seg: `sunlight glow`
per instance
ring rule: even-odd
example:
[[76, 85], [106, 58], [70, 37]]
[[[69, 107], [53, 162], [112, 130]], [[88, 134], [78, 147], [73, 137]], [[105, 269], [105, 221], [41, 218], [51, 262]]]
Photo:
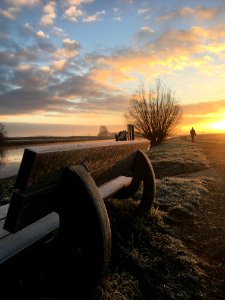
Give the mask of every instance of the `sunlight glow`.
[[225, 132], [225, 120], [224, 120], [211, 124], [208, 125], [211, 127], [216, 131], [221, 131]]
[[[225, 133], [225, 119], [215, 122], [209, 119], [205, 122], [193, 122], [192, 124], [188, 123], [188, 125], [184, 122], [180, 127], [180, 132], [178, 133], [185, 134], [189, 134], [189, 132], [192, 126], [193, 126], [198, 134], [207, 133]], [[218, 121], [218, 118], [217, 119]]]

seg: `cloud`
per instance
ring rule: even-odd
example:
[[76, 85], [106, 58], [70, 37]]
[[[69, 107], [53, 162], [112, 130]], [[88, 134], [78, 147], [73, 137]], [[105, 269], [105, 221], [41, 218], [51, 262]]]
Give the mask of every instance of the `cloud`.
[[[48, 38], [44, 38], [45, 34], [41, 32], [38, 33], [39, 37], [37, 37], [33, 30], [29, 34], [35, 38], [35, 42], [29, 46], [24, 47], [23, 43], [17, 44], [13, 42], [7, 38], [5, 41], [2, 38], [2, 46], [4, 45], [5, 50], [0, 51], [0, 68], [4, 76], [4, 80], [6, 79], [10, 80], [14, 72], [14, 68], [15, 68], [19, 65], [35, 63], [41, 62], [42, 64], [51, 58], [52, 54], [56, 50], [54, 45], [53, 45]], [[26, 40], [28, 38], [25, 36]]]
[[5, 10], [0, 9], [0, 16], [7, 19], [11, 20], [15, 20], [16, 19], [16, 15], [20, 10], [20, 9], [15, 7], [11, 7]]
[[70, 59], [76, 57], [79, 53], [79, 51], [81, 48], [80, 44], [77, 41], [73, 40], [67, 38], [63, 40], [62, 48], [59, 48], [54, 51], [53, 56], [54, 58], [61, 59], [59, 58]]
[[128, 109], [129, 102], [129, 98], [127, 95], [123, 94], [118, 94], [116, 95], [104, 93], [101, 97], [97, 98], [86, 98], [88, 99], [83, 98], [79, 100], [72, 102], [73, 111], [91, 113], [89, 114], [97, 113], [101, 114], [103, 113], [110, 112], [111, 115], [113, 112], [122, 113]]
[[75, 47], [73, 46], [79, 47], [79, 43], [77, 41], [73, 40], [66, 38], [68, 39], [64, 39], [63, 41], [63, 45], [68, 47], [72, 47], [70, 46]]
[[19, 66], [18, 64], [17, 70], [22, 72], [31, 70], [32, 66], [31, 64], [20, 64]]
[[120, 84], [124, 82], [128, 82], [131, 80], [131, 76], [129, 75], [129, 71], [130, 71], [135, 67], [132, 63], [132, 59], [129, 60], [130, 54], [128, 53], [126, 58], [124, 58], [120, 55], [116, 55], [112, 57], [104, 58], [99, 58], [96, 62], [95, 67], [92, 68], [89, 74], [90, 74], [90, 78], [96, 81], [97, 82], [103, 82], [106, 84], [113, 85], [111, 86]]
[[[224, 59], [225, 48], [225, 44], [223, 41], [225, 37], [224, 28], [225, 23], [220, 23], [220, 25], [216, 25], [206, 28], [199, 26], [194, 26], [189, 29], [183, 30], [166, 30], [160, 34], [152, 34], [154, 33], [152, 29], [143, 25], [139, 32], [136, 33], [135, 38], [137, 39], [136, 44], [140, 44], [127, 52], [133, 52], [134, 62], [136, 57], [140, 57], [139, 68], [141, 72], [141, 66], [145, 64], [152, 67], [158, 65], [158, 72], [163, 71], [161, 67], [163, 67], [165, 73], [169, 71], [174, 72], [177, 70], [182, 70], [192, 67], [200, 72], [215, 73], [219, 66], [214, 64], [216, 58]], [[124, 64], [126, 64], [126, 57], [125, 59]], [[218, 76], [222, 76], [222, 72], [221, 74]], [[143, 63], [142, 65], [141, 58]]]
[[15, 6], [21, 7], [22, 6], [32, 6], [30, 7], [38, 5], [40, 2], [40, 0], [4, 0], [9, 4]]
[[157, 22], [162, 22], [169, 21], [173, 19], [179, 18], [190, 17], [197, 19], [202, 19], [209, 20], [213, 18], [214, 18], [217, 13], [217, 10], [214, 8], [206, 8], [201, 6], [195, 7], [197, 8], [184, 7], [178, 10], [174, 10], [167, 14], [163, 15], [156, 19]]
[[135, 38], [136, 38], [138, 44], [141, 43], [145, 42], [147, 38], [148, 39], [152, 34], [153, 32], [154, 34], [154, 30], [149, 27], [145, 26], [141, 26], [140, 31], [139, 31], [135, 34]]
[[37, 37], [43, 39], [44, 38], [45, 39], [50, 37], [44, 33], [44, 32], [40, 30], [40, 32], [39, 30], [36, 34]]
[[[213, 59], [206, 51], [206, 44], [211, 45], [210, 41], [219, 41], [224, 34], [221, 27], [213, 27], [209, 29], [195, 26], [188, 30], [177, 30], [164, 32], [158, 37], [146, 42], [144, 46], [119, 50], [114, 49], [107, 55], [91, 55], [81, 58], [79, 54], [81, 46], [76, 40], [64, 38], [61, 45], [58, 49], [46, 39], [40, 38], [36, 39], [35, 44], [26, 48], [16, 47], [13, 53], [8, 52], [0, 53], [0, 61], [4, 62], [11, 72], [7, 82], [1, 82], [4, 88], [5, 100], [12, 99], [16, 106], [16, 96], [23, 100], [23, 92], [26, 100], [30, 95], [30, 101], [37, 101], [37, 95], [42, 96], [48, 100], [49, 106], [40, 101], [40, 105], [29, 103], [27, 111], [32, 111], [52, 109], [67, 112], [85, 111], [85, 113], [107, 109], [120, 112], [127, 107], [128, 93], [133, 91], [125, 89], [129, 82], [136, 84], [137, 78], [148, 76], [151, 74], [151, 78], [157, 75], [192, 67], [198, 70], [213, 70]], [[149, 27], [143, 27], [141, 32], [152, 35]], [[44, 57], [46, 62], [42, 61], [42, 65], [38, 65], [39, 59]], [[78, 75], [82, 64], [82, 72], [87, 72], [82, 76]], [[54, 107], [52, 103], [57, 100], [59, 104]], [[7, 86], [14, 89], [9, 93]], [[13, 64], [18, 67], [10, 68]], [[6, 109], [3, 104], [2, 109]]]
[[0, 68], [3, 68], [5, 66], [9, 67], [14, 66], [18, 63], [16, 63], [15, 55], [11, 52], [6, 51], [2, 51], [1, 53], [0, 51]]
[[43, 90], [47, 89], [49, 84], [53, 83], [53, 78], [48, 74], [39, 68], [37, 65], [33, 64], [20, 64], [16, 69], [10, 81], [10, 84], [24, 91], [34, 91]]
[[16, 52], [15, 52], [14, 56], [17, 61], [18, 64], [24, 62], [33, 62], [41, 60], [44, 60], [50, 57], [51, 55], [51, 51], [55, 50], [55, 49], [51, 43], [48, 43], [48, 40], [44, 41], [46, 40], [42, 41], [40, 38], [40, 42], [36, 45], [33, 45], [25, 48], [21, 48]]
[[18, 51], [17, 52], [9, 51], [0, 52], [0, 61], [2, 65], [6, 65], [10, 67], [11, 66], [15, 66], [22, 62], [33, 61], [37, 60], [38, 55], [37, 54], [37, 53], [33, 51], [37, 49], [32, 48], [28, 48], [26, 49], [18, 49]]
[[198, 26], [194, 26], [186, 30], [168, 30], [161, 33], [161, 35], [152, 34], [151, 28], [147, 27], [143, 27], [138, 34], [140, 42], [134, 47], [116, 51], [115, 48], [111, 55], [99, 56], [89, 56], [88, 61], [86, 58], [86, 63], [93, 67], [90, 71], [90, 76], [97, 81], [113, 85], [119, 87], [127, 85], [131, 82], [136, 82], [138, 78], [151, 78], [163, 75], [175, 76], [177, 72], [181, 72], [187, 70], [199, 75], [205, 74], [210, 77], [214, 75], [218, 79], [224, 76], [223, 68], [225, 64], [215, 65], [215, 55], [222, 58], [225, 52], [225, 47], [223, 42], [224, 34], [223, 26], [218, 27], [217, 25], [210, 28], [206, 28]]
[[35, 112], [42, 111], [42, 114], [45, 110], [54, 111], [65, 111], [67, 101], [63, 98], [58, 98], [54, 88], [54, 86], [58, 86], [60, 83], [59, 79], [55, 78], [52, 74], [47, 66], [41, 68], [34, 64], [20, 64], [14, 71], [9, 81], [5, 81], [10, 88], [10, 89], [4, 91], [0, 96], [0, 108], [1, 114], [6, 114], [13, 115], [31, 113]]
[[154, 30], [146, 26], [142, 26], [140, 31], [143, 32], [149, 33], [153, 33], [154, 31]]
[[104, 10], [96, 12], [95, 14], [91, 15], [87, 15], [82, 8], [82, 5], [94, 2], [94, 0], [68, 0], [66, 3], [68, 7], [65, 11], [63, 17], [64, 18], [69, 20], [73, 22], [77, 22], [81, 21], [86, 23], [95, 22], [101, 19], [102, 16], [105, 15], [105, 11]]
[[94, 2], [94, 0], [66, 0], [65, 2], [69, 4], [69, 5], [73, 5], [78, 6], [80, 5]]
[[67, 60], [65, 59], [59, 59], [61, 60], [57, 60], [52, 63], [51, 66], [53, 69], [53, 70], [58, 71], [63, 71], [65, 68]]
[[[1, 114], [6, 114], [13, 115], [30, 113], [39, 111], [52, 110], [59, 110], [63, 111], [66, 104], [66, 101], [62, 99], [58, 99], [54, 97], [47, 92], [42, 90], [25, 90], [21, 88], [20, 89], [16, 89], [4, 94], [5, 95], [0, 95], [0, 108]], [[7, 101], [4, 100], [7, 98]]]
[[61, 28], [56, 26], [54, 26], [52, 30], [55, 35], [59, 37], [65, 37], [63, 38], [67, 37], [67, 33]]
[[42, 17], [41, 16], [40, 24], [43, 26], [47, 27], [53, 24], [55, 19], [57, 15], [56, 14], [56, 3], [52, 1], [50, 2], [44, 6], [43, 11], [44, 13]]
[[86, 23], [95, 22], [101, 19], [102, 16], [105, 15], [105, 10], [97, 12], [93, 15], [86, 15], [84, 11], [77, 6], [71, 6], [67, 9], [66, 9], [63, 17], [73, 22], [77, 22], [80, 20], [81, 20]]
[[58, 71], [63, 71], [66, 61], [62, 60], [54, 62], [50, 68], [47, 66], [39, 68], [38, 65], [20, 64], [14, 72], [13, 77], [10, 81], [10, 85], [14, 88], [9, 91], [5, 90], [0, 96], [0, 108], [1, 114], [17, 115], [31, 113], [43, 113], [48, 110], [48, 114], [54, 113], [61, 114], [85, 113], [87, 118], [88, 115], [107, 113], [120, 112], [127, 108], [129, 97], [118, 89], [104, 83], [97, 81], [91, 77], [89, 73], [82, 76], [68, 74], [61, 79], [54, 76], [54, 72], [50, 72], [53, 67]]
[[181, 126], [186, 130], [188, 127], [195, 126], [197, 131], [205, 131], [212, 130], [211, 124], [217, 123], [221, 121], [224, 121], [225, 115], [225, 100], [223, 99], [221, 100], [209, 101], [187, 104], [189, 105], [183, 105], [182, 108], [183, 114]]
[[73, 76], [64, 81], [60, 86], [57, 95], [68, 100], [71, 106], [72, 111], [83, 112], [89, 112], [91, 113], [99, 111], [117, 111], [121, 113], [125, 109], [127, 109], [129, 99], [127, 95], [123, 93], [118, 89], [94, 79], [89, 75], [91, 74], [87, 74], [83, 76]]
[[[149, 81], [156, 76], [169, 74], [179, 79], [182, 70], [187, 70], [191, 73], [196, 72], [201, 75], [205, 72], [211, 73], [214, 77], [224, 76], [223, 68], [225, 64], [214, 65], [215, 57], [222, 57], [225, 52], [224, 40], [225, 36], [224, 29], [224, 22], [217, 25], [215, 21], [212, 25], [196, 26], [183, 30], [172, 29], [167, 27], [160, 31], [155, 32], [150, 26], [143, 25], [137, 35], [140, 42], [122, 49], [107, 49], [106, 55], [98, 55], [94, 54], [82, 55], [82, 48], [78, 41], [68, 37], [62, 28], [54, 26], [49, 30], [40, 30], [32, 24], [25, 23], [22, 30], [28, 34], [24, 38], [24, 43], [16, 44], [9, 38], [4, 40], [4, 49], [0, 53], [0, 75], [0, 89], [1, 93], [0, 100], [0, 113], [17, 114], [38, 112], [61, 113], [65, 114], [83, 112], [87, 115], [107, 111], [112, 111], [118, 114], [126, 110], [132, 85], [135, 89], [138, 78], [145, 78]], [[67, 19], [86, 22], [95, 22], [105, 15], [105, 11], [101, 11], [88, 15], [84, 11], [82, 6], [93, 1], [78, 1], [73, 0], [62, 3], [61, 9], [66, 8], [64, 15], [67, 11]], [[56, 3], [52, 1], [43, 6], [42, 26], [52, 25], [56, 17]], [[193, 9], [184, 8], [171, 17], [184, 16], [194, 16]], [[191, 109], [196, 111], [195, 116], [200, 115], [200, 106], [184, 107], [185, 116], [191, 115]], [[209, 21], [210, 13], [207, 18], [207, 11], [198, 9], [198, 14]], [[201, 111], [207, 111], [207, 105], [201, 104]], [[149, 11], [139, 10], [139, 15], [144, 15]], [[47, 33], [55, 38], [51, 43]], [[57, 40], [57, 48], [53, 43]], [[61, 39], [61, 45], [58, 44]]]
[[[184, 57], [186, 57], [187, 63], [184, 67], [191, 66], [199, 68], [200, 71], [204, 71], [201, 67], [205, 68], [207, 63], [209, 67], [213, 65], [212, 63], [217, 55], [218, 58], [223, 58], [225, 48], [223, 40], [225, 36], [224, 30], [216, 26], [208, 29], [201, 27], [197, 26], [193, 26], [190, 30], [181, 30], [167, 31], [162, 34], [158, 39], [154, 41], [154, 44], [149, 44], [150, 48], [148, 49], [155, 52], [158, 50], [167, 64], [167, 62], [165, 59], [169, 58], [174, 57], [176, 62], [180, 61], [184, 64]], [[173, 49], [173, 53], [171, 53], [171, 49]], [[174, 64], [170, 65], [174, 67]], [[215, 68], [218, 66], [214, 65], [214, 66]], [[203, 58], [207, 58], [206, 60]]]
[[221, 99], [223, 100], [208, 101], [196, 103], [186, 104], [188, 105], [183, 105], [182, 109], [185, 114], [190, 115], [194, 114], [197, 115], [201, 115], [203, 118], [207, 113], [219, 115], [217, 114], [223, 112], [224, 115], [225, 111], [225, 99]]
[[73, 22], [77, 22], [78, 20], [78, 18], [82, 17], [84, 15], [83, 11], [75, 6], [71, 6], [65, 11], [64, 15], [64, 19], [65, 18]]
[[144, 8], [146, 9], [143, 8], [138, 10], [138, 14], [145, 14], [151, 10], [151, 8]]
[[23, 27], [25, 27], [23, 28], [29, 32], [32, 32], [33, 31], [33, 27], [28, 23], [25, 23]]
[[20, 25], [19, 25], [17, 29], [20, 36], [20, 38], [25, 39], [34, 38], [32, 37], [36, 38], [36, 33], [32, 25], [28, 22], [24, 23], [26, 24]]
[[122, 21], [122, 17], [120, 16], [115, 17], [113, 19], [114, 21], [121, 22]]
[[[63, 57], [56, 57], [53, 55], [57, 50], [53, 43], [50, 39], [48, 34], [41, 30], [35, 32], [33, 27], [27, 22], [22, 26], [18, 26], [18, 30], [20, 42], [19, 44], [13, 41], [11, 36], [5, 36], [1, 38], [1, 44], [2, 48], [0, 51], [0, 72], [4, 73], [3, 80], [8, 80], [9, 83], [17, 67], [17, 70], [19, 65], [23, 66], [29, 64], [34, 64], [42, 66], [47, 66], [50, 68], [53, 61], [64, 59], [64, 56], [68, 59], [74, 57], [78, 54], [80, 47], [77, 43], [73, 42], [72, 40], [64, 39], [63, 46], [63, 54], [61, 51], [60, 53]], [[55, 69], [59, 69], [59, 63], [54, 63]], [[62, 63], [61, 68], [62, 70]]]
[[49, 66], [42, 66], [41, 65], [40, 70], [44, 72], [49, 73], [51, 72], [51, 70]]
[[113, 13], [114, 17], [113, 15], [112, 19], [117, 22], [121, 22], [123, 20], [123, 16], [122, 13], [118, 7], [114, 7], [113, 9]]
[[105, 15], [105, 11], [103, 10], [104, 11], [100, 11], [93, 15], [85, 16], [83, 18], [83, 22], [95, 22], [101, 19], [102, 16]]

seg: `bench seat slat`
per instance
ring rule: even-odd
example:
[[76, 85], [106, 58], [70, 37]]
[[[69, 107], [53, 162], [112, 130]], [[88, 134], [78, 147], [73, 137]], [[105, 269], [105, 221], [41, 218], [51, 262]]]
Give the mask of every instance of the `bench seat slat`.
[[1, 220], [0, 221], [0, 239], [1, 239], [10, 234], [10, 232], [6, 230], [3, 229], [4, 224], [5, 220], [3, 219]]
[[122, 176], [120, 176], [98, 187], [100, 193], [103, 199], [107, 198], [113, 195], [121, 189], [130, 185], [131, 181], [132, 181], [132, 177]]
[[9, 204], [4, 204], [6, 205], [2, 205], [0, 208], [0, 220], [5, 219], [7, 212], [8, 212]]
[[5, 204], [7, 205], [2, 205], [0, 208], [0, 239], [1, 239], [10, 234], [10, 232], [7, 232], [9, 231], [3, 229], [4, 224], [6, 216], [9, 206], [9, 204]]
[[57, 213], [53, 212], [35, 222], [19, 231], [15, 233], [12, 233], [4, 237], [4, 239], [0, 239], [0, 264], [12, 258], [16, 255], [20, 253], [25, 249], [46, 238], [52, 234], [52, 235], [58, 230], [59, 226], [59, 217]]

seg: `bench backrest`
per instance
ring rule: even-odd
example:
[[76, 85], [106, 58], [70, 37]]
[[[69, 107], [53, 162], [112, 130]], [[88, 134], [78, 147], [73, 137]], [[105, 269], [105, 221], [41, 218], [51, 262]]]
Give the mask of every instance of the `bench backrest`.
[[[111, 170], [114, 165], [118, 165], [117, 169], [119, 168], [120, 175], [128, 175], [129, 169], [130, 171], [129, 158], [132, 162], [132, 155], [134, 155], [137, 150], [143, 150], [145, 153], [149, 146], [149, 142], [145, 140], [138, 140], [136, 141], [114, 142], [101, 142], [89, 144], [83, 143], [78, 144], [45, 146], [30, 148], [25, 149], [22, 160], [15, 183], [14, 188], [24, 192], [28, 190], [35, 185], [40, 183], [44, 183], [48, 177], [68, 166], [72, 165], [76, 165], [84, 162], [96, 182], [98, 186], [117, 176]], [[124, 166], [125, 159], [126, 161]]]
[[[20, 213], [27, 204], [24, 204], [24, 201], [30, 201], [29, 194], [37, 190], [50, 183], [60, 182], [61, 178], [66, 167], [83, 163], [84, 162], [95, 181], [97, 186], [101, 185], [114, 178], [121, 175], [128, 176], [132, 176], [132, 166], [137, 150], [143, 150], [145, 153], [149, 146], [149, 142], [145, 140], [136, 140], [138, 141], [112, 142], [106, 142], [71, 144], [67, 144], [47, 146], [43, 146], [25, 149], [21, 164], [18, 173], [15, 183], [14, 190], [11, 201], [4, 228], [12, 232], [16, 230], [17, 219], [20, 218]], [[45, 201], [44, 196], [40, 201], [36, 199], [33, 208]], [[24, 196], [28, 195], [25, 199]]]

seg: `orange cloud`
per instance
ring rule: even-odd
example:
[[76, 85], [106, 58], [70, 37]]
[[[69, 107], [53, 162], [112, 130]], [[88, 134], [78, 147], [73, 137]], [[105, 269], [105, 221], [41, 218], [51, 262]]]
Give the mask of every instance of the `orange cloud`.
[[35, 6], [39, 4], [40, 2], [40, 0], [4, 0], [9, 4], [15, 6]]
[[44, 32], [40, 30], [40, 32], [39, 30], [36, 34], [37, 37], [42, 39], [49, 38], [49, 36], [44, 33]]
[[15, 20], [16, 18], [16, 13], [20, 11], [20, 9], [15, 7], [12, 7], [5, 10], [1, 9], [0, 10], [0, 16], [7, 19], [11, 20]]
[[160, 76], [160, 74], [175, 74], [176, 72], [192, 68], [200, 74], [204, 74], [207, 76], [213, 76], [214, 73], [217, 77], [224, 78], [223, 64], [215, 64], [216, 59], [215, 54], [219, 57], [225, 57], [225, 43], [221, 42], [221, 38], [225, 35], [221, 27], [216, 26], [208, 29], [198, 26], [194, 26], [189, 30], [176, 30], [163, 33], [159, 38], [144, 46], [142, 49], [127, 49], [127, 51], [119, 51], [112, 56], [94, 57], [95, 61], [96, 67], [91, 70], [91, 77], [98, 81], [110, 83], [120, 86], [126, 81], [128, 82], [135, 81], [139, 78], [146, 78]]
[[220, 130], [225, 130], [225, 127], [223, 126], [225, 118], [225, 100], [218, 100], [214, 101], [211, 101], [195, 103], [190, 104], [182, 106], [183, 113], [183, 117], [181, 125], [181, 129], [184, 131], [189, 129], [189, 127], [193, 126], [200, 131], [209, 132], [215, 132]]
[[204, 19], [208, 20], [213, 18], [216, 15], [217, 11], [216, 9], [212, 8], [206, 8], [201, 6], [195, 7], [197, 8], [184, 7], [178, 10], [174, 10], [171, 12], [167, 14], [163, 15], [156, 19], [157, 22], [162, 22], [167, 21], [178, 18], [191, 17], [197, 19]]
[[83, 14], [83, 11], [75, 6], [71, 6], [67, 9], [66, 10], [64, 16], [64, 18], [71, 20], [69, 21], [77, 22], [78, 18], [83, 16], [84, 12]]
[[49, 2], [49, 3], [44, 6], [43, 11], [44, 13], [40, 21], [40, 24], [43, 26], [49, 26], [53, 24], [56, 17], [56, 3], [52, 1]]
[[62, 48], [58, 48], [53, 54], [53, 57], [56, 58], [60, 59], [64, 58], [67, 59], [72, 58], [77, 56], [79, 52], [78, 50], [80, 49], [80, 45], [77, 41], [69, 39], [64, 39], [63, 42]]
[[54, 61], [51, 66], [55, 71], [60, 71], [64, 70], [66, 64], [66, 60], [65, 59], [61, 59], [61, 60]]

